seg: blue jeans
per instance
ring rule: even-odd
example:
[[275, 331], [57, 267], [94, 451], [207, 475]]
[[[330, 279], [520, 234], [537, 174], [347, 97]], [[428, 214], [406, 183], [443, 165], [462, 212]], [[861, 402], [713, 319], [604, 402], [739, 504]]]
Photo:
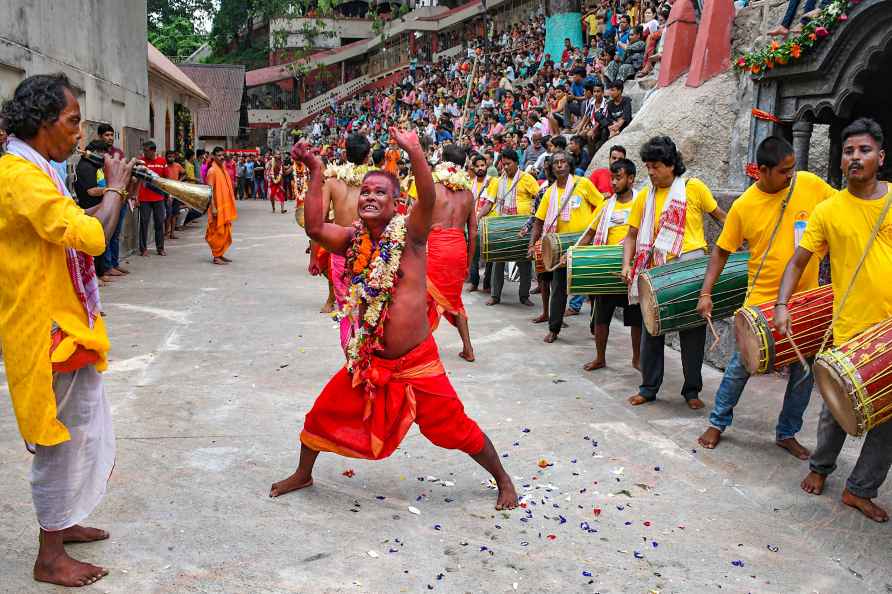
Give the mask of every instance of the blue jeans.
[[[780, 440], [794, 437], [802, 427], [804, 413], [808, 405], [814, 382], [814, 375], [810, 374], [803, 380], [805, 372], [801, 364], [797, 363], [790, 366], [790, 373], [782, 407], [776, 428], [776, 439]], [[732, 423], [733, 409], [738, 402], [750, 375], [740, 360], [740, 353], [735, 351], [728, 365], [716, 394], [714, 406], [709, 417], [709, 424], [722, 432]]]
[[[797, 12], [800, 0], [789, 0], [787, 10], [782, 20], [782, 24], [785, 28], [790, 29]], [[805, 4], [803, 10], [804, 14], [814, 10], [818, 0], [805, 0]], [[824, 8], [829, 4], [830, 0], [821, 0], [820, 4], [820, 8]]]
[[119, 249], [120, 239], [127, 212], [128, 214], [129, 208], [126, 201], [121, 207], [119, 218], [115, 231], [107, 245], [106, 251], [102, 254], [105, 264], [105, 270], [119, 267]]

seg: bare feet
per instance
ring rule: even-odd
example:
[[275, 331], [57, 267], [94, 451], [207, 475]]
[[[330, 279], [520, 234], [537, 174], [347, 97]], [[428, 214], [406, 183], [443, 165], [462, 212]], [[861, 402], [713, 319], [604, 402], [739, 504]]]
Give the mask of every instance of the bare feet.
[[123, 276], [125, 273], [115, 268], [111, 268], [106, 272], [105, 276], [113, 276], [111, 277]]
[[140, 252], [140, 256], [143, 257], [149, 257], [149, 254], [147, 250], [141, 250]]
[[639, 371], [641, 371], [640, 363], [638, 359], [633, 359], [632, 364], [633, 368]]
[[520, 299], [520, 303], [526, 306], [534, 306], [534, 303], [528, 298], [522, 298], [524, 299]]
[[61, 531], [62, 535], [63, 543], [83, 543], [94, 542], [110, 538], [107, 531], [95, 528], [75, 525]]
[[822, 13], [822, 9], [821, 8], [817, 8], [815, 9], [810, 11], [803, 14], [801, 18], [813, 19], [818, 17]]
[[707, 449], [714, 449], [721, 439], [722, 433], [716, 427], [709, 427], [698, 439], [698, 443], [703, 447]]
[[549, 321], [548, 320], [548, 316], [544, 314], [532, 319], [532, 323], [537, 324], [541, 323]]
[[222, 258], [218, 257], [214, 257], [213, 260], [213, 264], [218, 265], [225, 265], [227, 264]]
[[688, 407], [692, 410], [697, 410], [701, 409], [705, 407], [703, 401], [698, 398], [694, 398], [686, 401]]
[[232, 261], [232, 260], [226, 257], [221, 255], [220, 257], [223, 261], [227, 263], [231, 263]]
[[112, 269], [124, 275], [126, 275], [130, 273], [128, 269], [127, 269], [123, 267], [119, 266]]
[[871, 499], [859, 497], [844, 489], [842, 496], [842, 502], [846, 505], [857, 509], [868, 518], [879, 523], [884, 523], [889, 521], [889, 514], [882, 508], [873, 503]]
[[100, 287], [104, 287], [110, 285], [111, 283], [101, 278], [100, 278], [98, 282], [98, 284]]
[[826, 480], [826, 476], [813, 471], [811, 471], [800, 484], [801, 489], [807, 493], [814, 495], [821, 495], [823, 491]]
[[294, 474], [283, 480], [273, 484], [268, 497], [275, 498], [290, 492], [310, 487], [313, 483], [312, 477], [307, 477], [299, 476], [296, 471]]
[[643, 396], [639, 394], [636, 394], [628, 398], [628, 402], [633, 406], [637, 406], [651, 402], [651, 401], [647, 399]]
[[165, 250], [163, 249], [159, 250], [157, 251], [159, 252], [157, 252], [159, 256], [166, 256], [167, 254]]
[[457, 355], [461, 358], [467, 361], [468, 362], [474, 362], [475, 360], [475, 356], [472, 350], [471, 351], [467, 351], [463, 350]]
[[470, 287], [469, 285], [468, 292], [470, 293], [479, 291], [478, 287], [475, 285], [471, 285]]
[[491, 306], [492, 306], [500, 303], [500, 299], [493, 297], [492, 297], [486, 301], [484, 305]]
[[549, 332], [545, 337], [543, 340], [547, 343], [554, 343], [557, 338], [558, 336], [559, 335], [553, 332]]
[[583, 369], [586, 371], [591, 371], [603, 368], [606, 366], [606, 362], [600, 359], [596, 359], [584, 365]]
[[516, 491], [511, 479], [506, 477], [507, 481], [498, 485], [499, 493], [495, 509], [498, 510], [507, 510], [516, 508], [518, 504]]
[[579, 315], [580, 312], [572, 309], [571, 308], [567, 308], [565, 312], [565, 316], [574, 316]]
[[541, 289], [539, 286], [535, 286], [530, 292], [530, 294], [541, 294]]
[[34, 567], [33, 576], [36, 581], [49, 583], [69, 587], [80, 587], [94, 583], [109, 573], [106, 569], [73, 559], [63, 551], [54, 557], [43, 558], [39, 555]]
[[799, 35], [803, 30], [803, 26], [802, 24], [798, 24], [796, 25], [789, 30], [790, 34], [795, 35]]
[[767, 32], [768, 36], [779, 37], [784, 37], [790, 32], [787, 28], [781, 25]]
[[776, 445], [786, 450], [791, 454], [801, 460], [808, 460], [810, 456], [810, 451], [799, 443], [794, 437], [791, 437], [786, 439], [776, 441]]
[[326, 301], [320, 310], [320, 313], [328, 314], [333, 312], [334, 310], [334, 302], [330, 301]]

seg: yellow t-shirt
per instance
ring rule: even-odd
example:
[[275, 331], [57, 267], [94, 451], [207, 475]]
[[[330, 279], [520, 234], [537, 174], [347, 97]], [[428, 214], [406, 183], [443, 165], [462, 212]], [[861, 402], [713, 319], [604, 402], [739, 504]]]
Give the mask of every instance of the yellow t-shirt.
[[[527, 215], [531, 214], [532, 206], [533, 201], [540, 188], [538, 183], [533, 176], [526, 172], [522, 172], [516, 187], [516, 199], [517, 215]], [[500, 178], [496, 178], [491, 181], [486, 193], [487, 199], [494, 203], [491, 213], [495, 211], [498, 206], [497, 202], [498, 198], [498, 190]], [[506, 180], [504, 191], [510, 189], [512, 185], [512, 179]]]
[[583, 20], [586, 24], [587, 30], [588, 35], [593, 37], [597, 33], [598, 19], [596, 13], [590, 13], [583, 18]]
[[[570, 211], [570, 220], [565, 222], [559, 214], [557, 218], [557, 233], [581, 232], [586, 230], [596, 209], [604, 202], [604, 198], [588, 178], [577, 176], [572, 176], [576, 182], [573, 189], [573, 193], [568, 202]], [[547, 217], [550, 200], [554, 197], [559, 208], [563, 201], [565, 193], [573, 182], [569, 177], [566, 188], [555, 188], [556, 182], [547, 188], [535, 214], [536, 218], [545, 222]], [[549, 228], [545, 228], [543, 232], [549, 232]]]
[[[822, 257], [829, 251], [833, 285], [835, 311], [848, 286], [875, 224], [892, 189], [892, 184], [887, 182], [887, 194], [883, 199], [865, 200], [855, 197], [847, 190], [841, 190], [815, 208], [800, 246]], [[839, 345], [858, 335], [871, 326], [892, 317], [892, 283], [889, 278], [892, 273], [892, 211], [886, 217], [858, 275], [834, 327], [834, 344]]]
[[[628, 232], [629, 225], [628, 220], [635, 200], [633, 199], [625, 203], [618, 201], [615, 204], [608, 232], [606, 245], [618, 245], [624, 240]], [[605, 200], [597, 209], [588, 227], [597, 229], [608, 200]]]
[[71, 248], [95, 256], [102, 254], [106, 245], [104, 231], [99, 220], [86, 214], [72, 198], [61, 195], [50, 177], [34, 164], [17, 156], [7, 154], [0, 159], [0, 336], [8, 384], [21, 435], [29, 443], [51, 446], [71, 439], [68, 430], [58, 419], [49, 351], [52, 323], [56, 323], [68, 336], [57, 348], [56, 353], [72, 353], [77, 344], [99, 353], [101, 359], [95, 366], [100, 372], [105, 369], [109, 342], [102, 316], [96, 319], [92, 328], [88, 325], [84, 309], [75, 292], [68, 272], [65, 248]]
[[[686, 222], [682, 250], [683, 254], [694, 250], [705, 249], [707, 245], [704, 234], [704, 228], [703, 215], [714, 211], [718, 205], [709, 188], [700, 180], [696, 178], [690, 178], [686, 185]], [[631, 227], [640, 228], [645, 208], [645, 202], [648, 192], [647, 186], [639, 191], [635, 199], [628, 222]], [[658, 227], [661, 214], [670, 188], [655, 188], [654, 238], [659, 231]], [[674, 256], [668, 253], [667, 258], [671, 260]]]
[[[836, 190], [819, 177], [809, 172], [798, 172], [794, 190], [786, 209], [775, 239], [759, 275], [757, 283], [747, 300], [746, 305], [756, 305], [776, 300], [783, 273], [806, 229], [808, 220], [817, 205], [834, 194]], [[753, 183], [732, 205], [716, 245], [727, 252], [736, 252], [746, 241], [750, 253], [749, 266], [749, 280], [750, 286], [765, 253], [783, 203], [790, 188], [769, 195], [762, 191]], [[812, 289], [818, 286], [819, 258], [812, 258], [805, 270], [795, 292]]]

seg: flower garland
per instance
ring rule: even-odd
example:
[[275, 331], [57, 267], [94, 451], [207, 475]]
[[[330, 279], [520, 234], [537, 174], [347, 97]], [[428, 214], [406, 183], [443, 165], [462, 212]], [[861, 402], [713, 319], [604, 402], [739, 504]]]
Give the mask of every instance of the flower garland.
[[349, 162], [342, 165], [329, 165], [324, 172], [324, 177], [328, 178], [333, 177], [345, 182], [348, 186], [357, 186], [361, 185], [363, 179], [367, 173], [378, 169], [377, 167], [366, 165], [357, 165]]
[[346, 253], [345, 273], [350, 279], [350, 287], [347, 299], [336, 318], [351, 320], [351, 335], [346, 350], [348, 360], [347, 367], [351, 373], [361, 372], [370, 365], [370, 357], [382, 347], [382, 339], [389, 306], [392, 301], [402, 254], [406, 240], [406, 217], [397, 214], [390, 222], [379, 239], [377, 246], [373, 244], [369, 231], [362, 222], [355, 223], [353, 241]]
[[749, 72], [754, 75], [761, 75], [779, 65], [784, 65], [792, 61], [800, 59], [807, 51], [812, 48], [829, 35], [836, 26], [848, 20], [847, 12], [850, 7], [859, 4], [861, 0], [833, 0], [829, 5], [822, 9], [819, 15], [804, 25], [801, 33], [788, 39], [784, 42], [772, 41], [770, 45], [758, 50], [739, 56], [735, 62], [735, 66], [738, 70]]
[[465, 170], [450, 162], [442, 162], [437, 164], [432, 173], [432, 176], [435, 183], [441, 183], [451, 190], [456, 191], [467, 190], [471, 188], [471, 182]]

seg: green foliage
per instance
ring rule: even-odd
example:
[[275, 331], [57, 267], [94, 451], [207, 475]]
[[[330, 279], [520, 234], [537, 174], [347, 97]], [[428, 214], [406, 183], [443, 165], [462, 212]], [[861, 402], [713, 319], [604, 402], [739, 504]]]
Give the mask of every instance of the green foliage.
[[[187, 20], [193, 23], [198, 19], [212, 15], [214, 11], [214, 0], [147, 0], [148, 32], [157, 34], [175, 20], [179, 18]], [[199, 27], [193, 27], [197, 31]]]
[[196, 31], [193, 21], [180, 16], [175, 16], [169, 21], [161, 25], [157, 31], [148, 31], [148, 41], [167, 56], [174, 59], [187, 57], [204, 44], [206, 40], [206, 36]]

